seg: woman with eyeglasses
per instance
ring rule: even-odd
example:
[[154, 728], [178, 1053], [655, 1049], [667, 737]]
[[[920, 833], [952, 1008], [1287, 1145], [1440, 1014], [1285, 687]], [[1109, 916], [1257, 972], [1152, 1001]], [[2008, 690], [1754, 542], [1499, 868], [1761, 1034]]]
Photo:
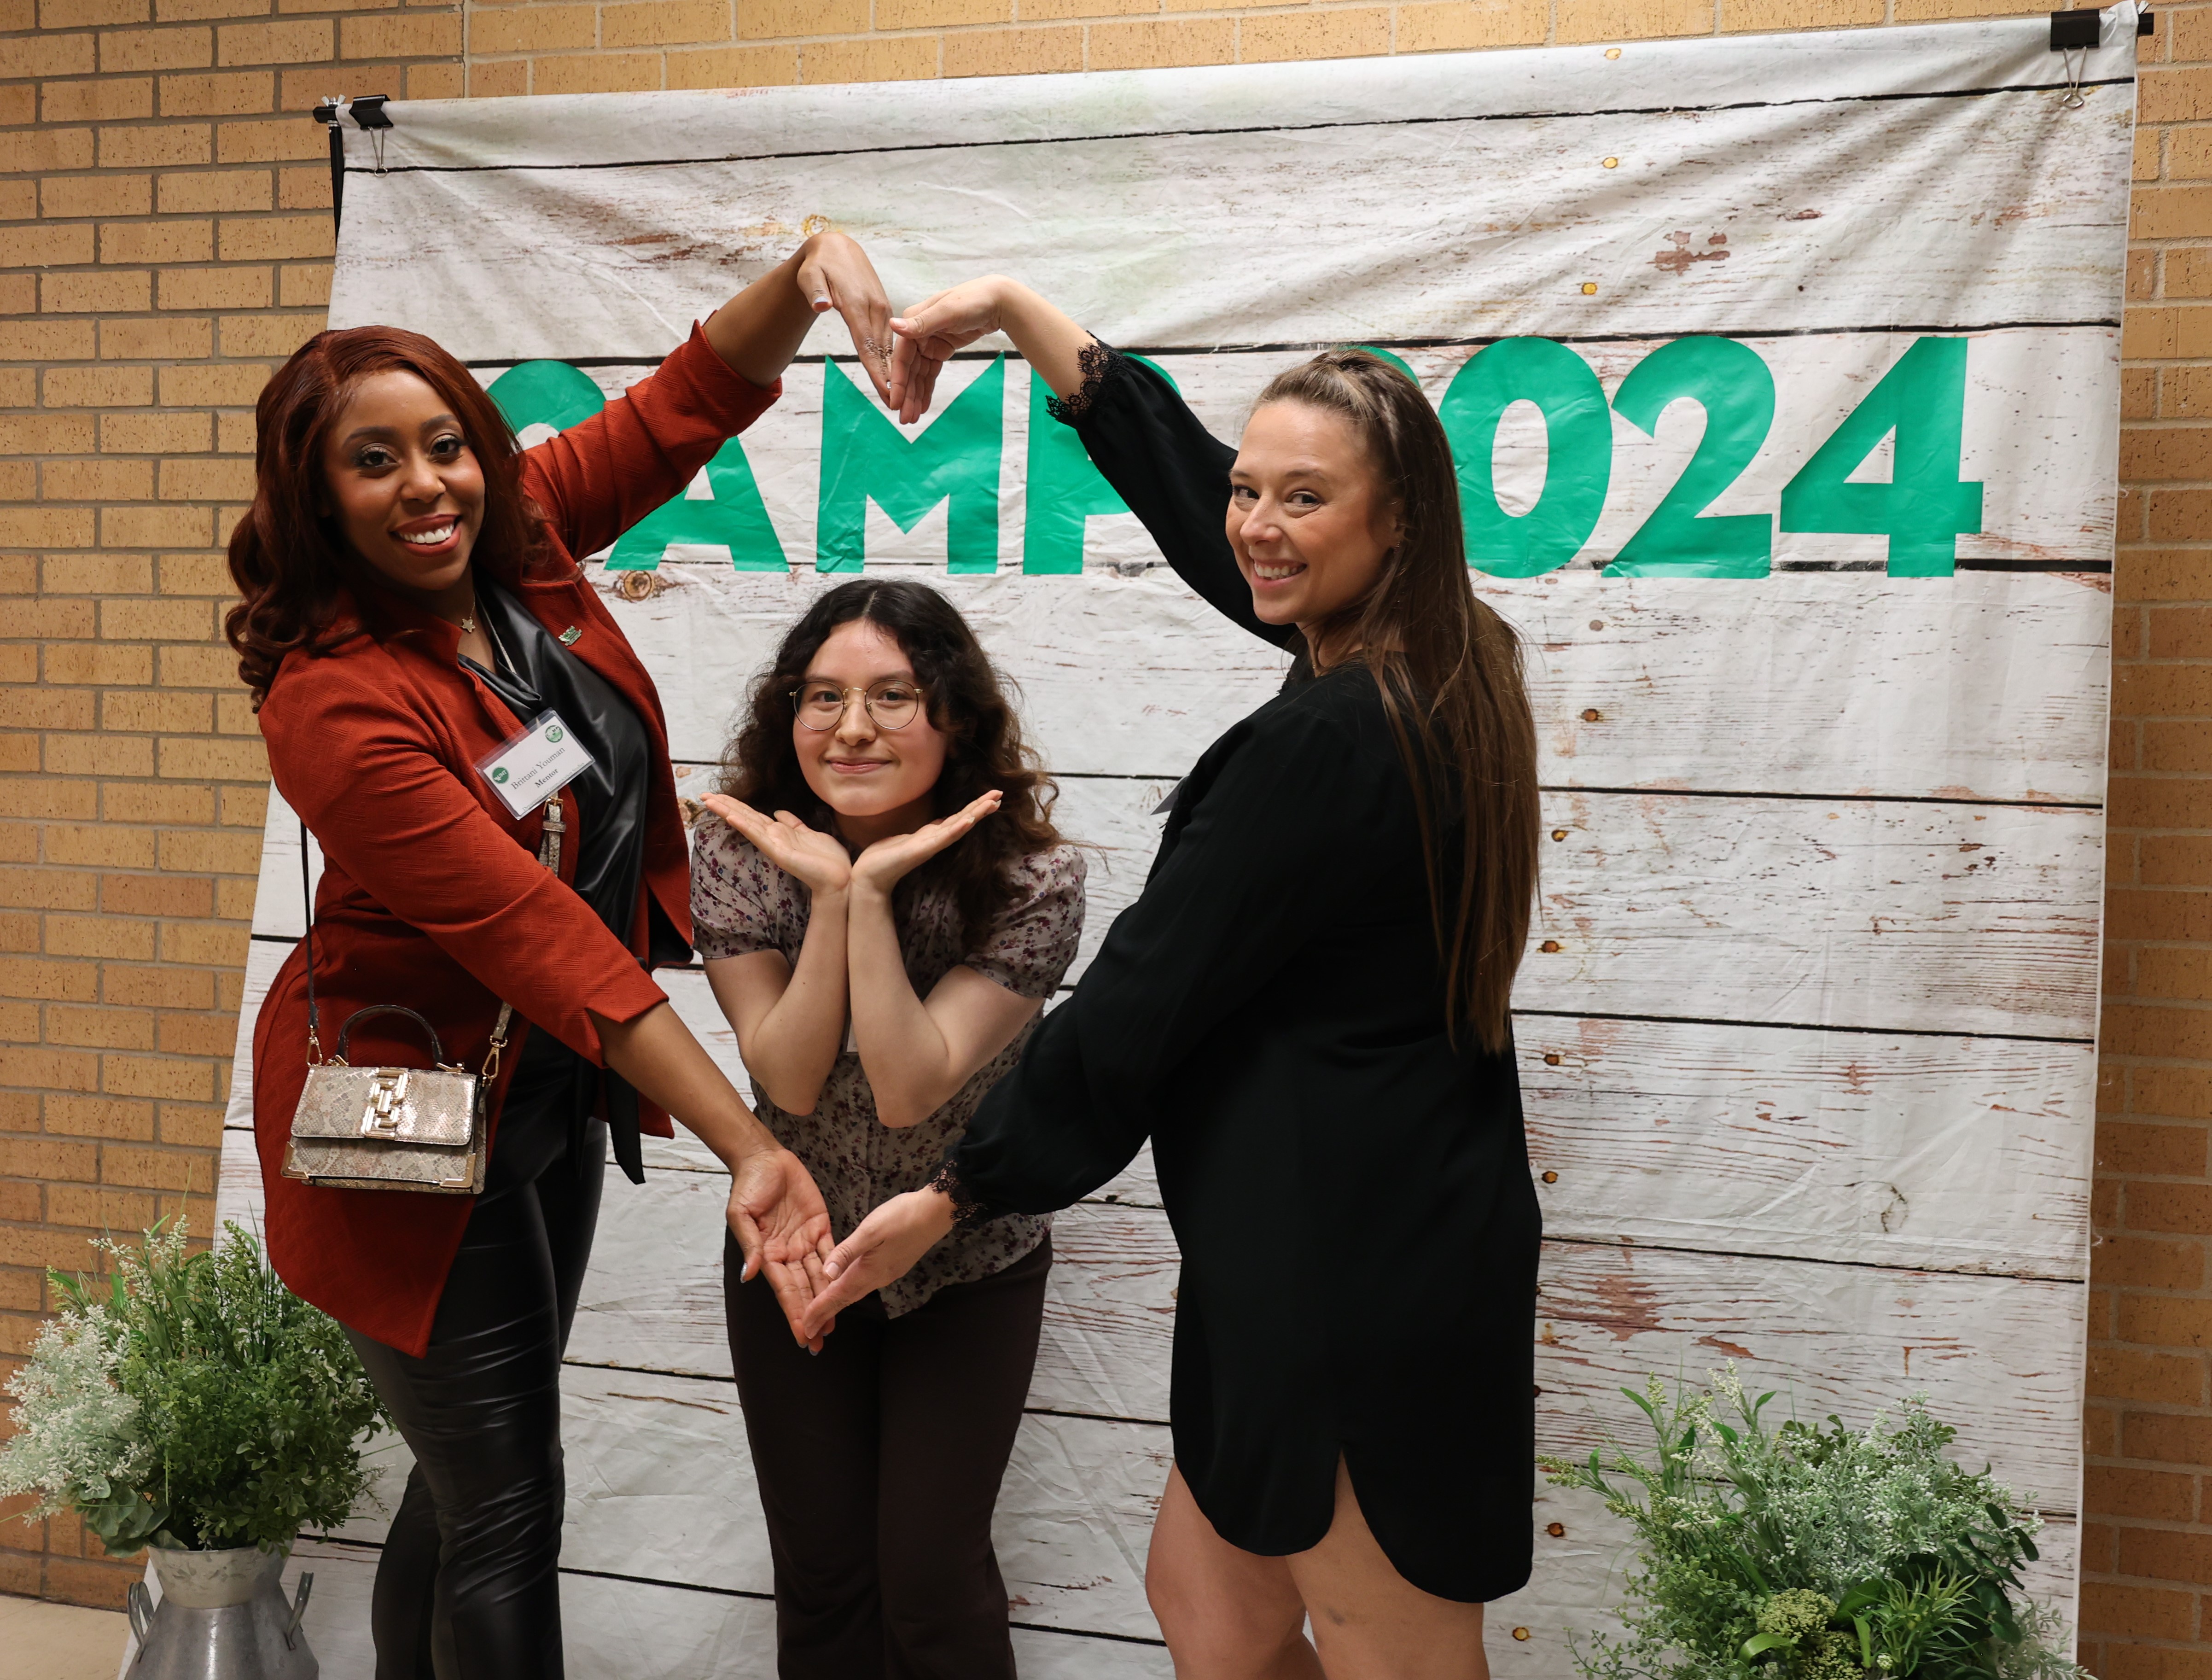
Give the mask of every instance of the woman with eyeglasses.
[[[750, 1074], [759, 1117], [813, 1174], [841, 1239], [885, 1201], [925, 1184], [988, 1091], [1007, 1072], [1075, 954], [1084, 912], [1084, 862], [1049, 818], [1054, 794], [972, 630], [943, 596], [918, 583], [864, 578], [824, 593], [788, 631], [726, 756], [722, 786], [696, 831], [691, 896], [696, 942]], [[744, 1277], [743, 1255], [726, 1247], [726, 1307], [733, 1365], [772, 1548], [781, 1680], [1013, 1680], [1006, 1590], [990, 1542], [991, 1516], [1029, 1389], [1051, 1254], [1048, 1217], [1013, 1217], [939, 1243], [906, 1275], [846, 1307], [814, 1354], [795, 1342], [771, 1293]]]

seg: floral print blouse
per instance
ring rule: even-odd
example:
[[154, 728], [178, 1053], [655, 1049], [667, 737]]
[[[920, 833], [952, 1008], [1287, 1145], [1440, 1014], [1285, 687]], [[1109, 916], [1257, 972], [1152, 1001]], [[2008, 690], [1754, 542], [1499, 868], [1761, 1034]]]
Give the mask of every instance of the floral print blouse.
[[[778, 1107], [754, 1082], [754, 1102], [760, 1119], [805, 1163], [824, 1197], [836, 1240], [842, 1241], [872, 1209], [892, 1196], [925, 1186], [988, 1090], [1012, 1068], [1036, 1020], [1033, 1017], [1012, 1043], [933, 1113], [911, 1127], [895, 1129], [878, 1122], [871, 1088], [848, 1035], [811, 1114], [794, 1117]], [[994, 922], [980, 951], [963, 950], [958, 910], [949, 891], [902, 886], [893, 904], [906, 975], [923, 999], [949, 970], [963, 964], [1020, 996], [1049, 998], [1073, 959], [1083, 926], [1085, 870], [1081, 852], [1065, 844], [1024, 858], [1012, 868], [1018, 896]], [[704, 960], [775, 949], [796, 968], [811, 910], [810, 892], [721, 821], [708, 814], [695, 829], [691, 894], [695, 946]], [[1049, 1229], [1049, 1217], [1012, 1214], [953, 1231], [908, 1273], [880, 1291], [888, 1316], [895, 1318], [923, 1305], [940, 1287], [995, 1274], [1031, 1251]]]

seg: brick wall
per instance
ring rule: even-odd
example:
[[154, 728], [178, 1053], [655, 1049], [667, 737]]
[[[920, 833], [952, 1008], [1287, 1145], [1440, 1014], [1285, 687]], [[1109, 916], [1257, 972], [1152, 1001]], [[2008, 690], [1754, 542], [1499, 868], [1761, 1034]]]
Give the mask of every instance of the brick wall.
[[[321, 136], [303, 113], [325, 93], [488, 96], [1140, 67], [1902, 22], [2033, 9], [1967, 0], [1449, 0], [1247, 6], [1176, 0], [477, 0], [464, 9], [279, 0], [0, 0], [0, 1365], [35, 1333], [45, 1263], [79, 1264], [93, 1231], [130, 1228], [210, 1192], [262, 816], [260, 747], [216, 627], [226, 593], [219, 545], [250, 486], [251, 399], [269, 368], [321, 322], [331, 251]], [[2096, 1198], [2082, 1656], [2104, 1680], [2212, 1680], [2212, 1403], [2204, 1353], [2212, 1318], [2212, 5], [2165, 9], [2147, 51], [2129, 320], [2117, 615], [2107, 1026]], [[112, 1604], [130, 1573], [63, 1522], [0, 1527], [0, 1590]]]

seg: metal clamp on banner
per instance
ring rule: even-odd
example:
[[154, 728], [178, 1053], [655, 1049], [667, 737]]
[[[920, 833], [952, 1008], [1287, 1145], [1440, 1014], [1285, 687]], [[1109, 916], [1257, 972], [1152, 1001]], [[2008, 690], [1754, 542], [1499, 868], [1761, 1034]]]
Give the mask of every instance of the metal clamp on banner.
[[314, 119], [328, 129], [334, 227], [341, 220], [345, 166], [342, 131], [345, 119], [350, 118], [355, 127], [370, 135], [375, 173], [384, 173], [384, 135], [395, 125], [386, 108], [391, 97], [381, 94], [346, 98], [326, 96], [312, 110]]

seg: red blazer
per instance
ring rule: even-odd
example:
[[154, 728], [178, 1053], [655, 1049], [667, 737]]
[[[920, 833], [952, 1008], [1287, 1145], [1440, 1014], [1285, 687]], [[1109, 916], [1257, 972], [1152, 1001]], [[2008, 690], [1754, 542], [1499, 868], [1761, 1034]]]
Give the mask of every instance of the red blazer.
[[[578, 630], [571, 651], [623, 694], [646, 724], [659, 757], [649, 794], [642, 886], [628, 949], [573, 890], [576, 847], [564, 848], [558, 881], [538, 861], [541, 813], [514, 820], [473, 764], [517, 731], [513, 715], [481, 680], [458, 665], [459, 629], [395, 596], [380, 600], [380, 631], [361, 630], [321, 656], [288, 655], [258, 713], [276, 785], [324, 846], [326, 865], [317, 892], [316, 982], [325, 1053], [349, 1013], [369, 1003], [401, 1002], [429, 1018], [450, 1060], [480, 1067], [501, 998], [519, 1016], [490, 1096], [491, 1128], [533, 1021], [599, 1066], [605, 1055], [588, 1013], [626, 1022], [665, 999], [642, 968], [650, 893], [675, 928], [690, 936], [688, 859], [661, 709], [653, 680], [573, 557], [599, 550], [681, 490], [729, 435], [744, 429], [778, 397], [732, 371], [696, 329], [657, 372], [590, 419], [526, 452], [524, 488], [547, 514], [548, 563], [518, 592], [526, 608], [553, 633]], [[421, 1356], [474, 1198], [312, 1187], [281, 1176], [290, 1121], [305, 1080], [307, 1023], [304, 940], [281, 968], [255, 1024], [252, 1074], [256, 1136], [266, 1197], [266, 1240], [275, 1267], [295, 1292], [359, 1332]], [[351, 1061], [422, 1066], [428, 1056], [418, 1029], [386, 1014], [354, 1035]], [[668, 1136], [667, 1117], [640, 1101], [643, 1129]]]

